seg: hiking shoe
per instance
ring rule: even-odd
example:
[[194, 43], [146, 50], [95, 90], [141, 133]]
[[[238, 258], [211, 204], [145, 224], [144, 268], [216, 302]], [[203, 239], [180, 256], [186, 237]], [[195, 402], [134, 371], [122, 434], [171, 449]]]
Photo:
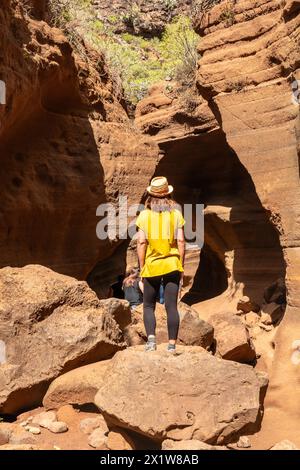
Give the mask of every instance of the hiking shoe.
[[170, 344], [168, 344], [167, 348], [167, 352], [174, 353], [176, 352], [176, 345]]
[[157, 349], [155, 336], [150, 336], [149, 335], [148, 340], [145, 346], [145, 351], [148, 352], [152, 351], [156, 351], [156, 349]]

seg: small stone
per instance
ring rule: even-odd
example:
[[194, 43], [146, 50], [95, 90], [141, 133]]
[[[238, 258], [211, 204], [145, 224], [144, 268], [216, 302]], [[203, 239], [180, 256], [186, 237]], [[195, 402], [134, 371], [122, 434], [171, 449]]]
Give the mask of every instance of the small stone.
[[32, 426], [27, 426], [26, 425], [25, 430], [31, 433], [32, 434], [37, 435], [41, 433], [41, 432], [40, 428]]
[[282, 440], [273, 446], [270, 450], [300, 450], [294, 443], [288, 440]]
[[237, 447], [240, 448], [249, 448], [251, 447], [251, 443], [248, 437], [246, 436], [241, 436], [239, 439], [238, 443], [237, 441]]
[[56, 414], [55, 411], [46, 411], [48, 412], [44, 412], [40, 413], [33, 417], [32, 422], [32, 424], [40, 426], [46, 428], [48, 428], [48, 425], [53, 422], [57, 420]]
[[66, 423], [58, 421], [56, 421], [49, 423], [49, 425], [47, 427], [48, 430], [54, 433], [63, 433], [67, 431], [68, 431], [68, 427]]
[[103, 432], [104, 431], [100, 428], [96, 429], [90, 434], [90, 435], [88, 439], [88, 443], [91, 447], [99, 449], [106, 449], [106, 446], [107, 438]]
[[103, 434], [107, 435], [109, 431], [109, 430], [103, 416], [99, 415], [93, 418], [86, 418], [82, 420], [81, 421], [79, 426], [81, 431], [85, 434], [91, 434], [94, 430], [98, 428], [98, 429], [101, 428], [103, 432]]

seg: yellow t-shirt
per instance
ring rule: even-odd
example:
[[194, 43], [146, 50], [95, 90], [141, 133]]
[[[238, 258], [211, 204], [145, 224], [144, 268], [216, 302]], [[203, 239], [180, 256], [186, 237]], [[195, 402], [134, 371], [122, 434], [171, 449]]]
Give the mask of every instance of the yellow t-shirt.
[[180, 257], [176, 237], [178, 229], [183, 227], [185, 221], [180, 211], [176, 209], [169, 211], [158, 212], [147, 209], [140, 213], [136, 222], [137, 227], [144, 231], [148, 242], [144, 267], [141, 272], [141, 277], [152, 277], [166, 274], [177, 270], [183, 273], [183, 269]]

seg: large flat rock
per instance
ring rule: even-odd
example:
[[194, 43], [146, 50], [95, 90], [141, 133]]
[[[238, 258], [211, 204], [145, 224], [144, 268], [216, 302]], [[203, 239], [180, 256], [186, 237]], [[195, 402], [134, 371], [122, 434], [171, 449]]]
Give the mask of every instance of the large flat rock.
[[140, 345], [117, 353], [112, 360], [105, 376], [105, 381], [95, 397], [95, 403], [104, 415], [106, 419], [121, 427], [130, 429], [160, 442], [166, 439], [183, 440], [195, 439], [209, 444], [222, 444], [230, 441], [240, 434], [250, 434], [256, 427], [261, 415], [260, 398], [260, 390], [266, 386], [266, 381], [249, 366], [219, 359], [199, 347], [179, 347], [178, 355], [171, 355], [165, 351], [164, 344], [156, 352], [146, 353]]

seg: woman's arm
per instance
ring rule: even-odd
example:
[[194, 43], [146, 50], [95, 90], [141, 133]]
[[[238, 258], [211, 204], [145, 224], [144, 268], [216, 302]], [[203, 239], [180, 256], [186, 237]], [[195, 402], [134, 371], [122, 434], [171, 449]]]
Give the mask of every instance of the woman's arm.
[[183, 267], [184, 267], [185, 255], [185, 241], [184, 232], [183, 228], [179, 228], [177, 234], [177, 242], [180, 258]]
[[137, 251], [140, 269], [144, 268], [146, 254], [147, 246], [148, 243], [146, 237], [145, 233], [143, 230], [139, 229], [138, 233], [137, 242]]

